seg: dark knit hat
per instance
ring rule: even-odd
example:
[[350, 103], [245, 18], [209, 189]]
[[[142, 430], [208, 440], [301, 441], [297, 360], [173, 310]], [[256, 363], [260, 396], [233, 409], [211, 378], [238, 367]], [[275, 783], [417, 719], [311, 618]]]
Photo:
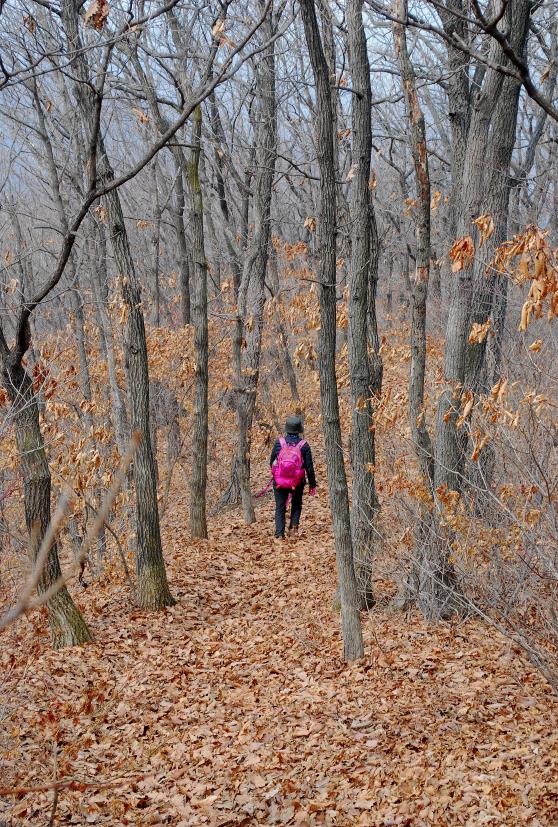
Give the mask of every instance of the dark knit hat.
[[286, 419], [285, 426], [285, 433], [303, 433], [304, 429], [302, 420], [300, 416], [292, 416]]

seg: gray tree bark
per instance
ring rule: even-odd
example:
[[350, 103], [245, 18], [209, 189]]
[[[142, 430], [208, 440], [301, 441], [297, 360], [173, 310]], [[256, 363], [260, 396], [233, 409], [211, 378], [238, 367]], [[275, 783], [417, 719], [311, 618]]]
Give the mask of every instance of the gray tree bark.
[[[192, 148], [189, 163], [180, 147], [171, 148], [177, 172], [177, 208], [181, 211], [184, 200], [182, 173], [187, 181], [189, 197], [189, 211], [193, 268], [188, 274], [188, 315], [183, 301], [183, 321], [187, 314], [194, 327], [195, 374], [193, 444], [192, 448], [196, 461], [192, 469], [191, 487], [190, 529], [192, 537], [207, 538], [206, 499], [207, 477], [208, 401], [208, 327], [207, 304], [207, 271], [203, 219], [203, 198], [199, 174], [202, 115], [200, 106], [194, 111], [192, 138]], [[164, 132], [168, 126], [150, 83], [141, 66], [137, 53], [133, 52], [132, 59], [141, 82], [155, 122], [160, 132]], [[183, 275], [187, 266], [186, 243], [182, 218], [176, 213], [176, 227], [180, 245], [179, 252]]]
[[352, 411], [352, 465], [353, 473], [351, 521], [354, 560], [365, 607], [373, 602], [371, 569], [374, 544], [377, 503], [374, 472], [375, 458], [372, 399], [374, 394], [369, 352], [369, 313], [375, 318], [375, 297], [371, 299], [368, 292], [373, 290], [370, 265], [377, 262], [377, 237], [369, 186], [372, 145], [370, 69], [362, 17], [363, 0], [347, 0], [347, 18], [349, 57], [352, 81], [352, 162], [356, 169], [351, 186], [350, 220], [351, 232], [351, 268], [349, 294], [348, 346]]
[[[408, 51], [406, 29], [403, 24], [394, 24], [394, 39], [398, 57], [409, 128], [409, 141], [414, 164], [418, 207], [415, 230], [416, 242], [416, 256], [415, 271], [411, 278], [412, 315], [411, 332], [411, 355], [409, 389], [409, 412], [411, 432], [414, 448], [424, 482], [431, 488], [433, 481], [433, 458], [431, 441], [424, 419], [424, 392], [426, 361], [426, 315], [431, 253], [431, 241], [430, 237], [431, 219], [430, 212], [431, 192], [424, 116], [418, 99], [414, 69]], [[405, 21], [407, 15], [407, 0], [399, 0], [398, 16]]]
[[[475, 282], [473, 266], [469, 264], [460, 270], [450, 306], [446, 335], [446, 347], [444, 368], [446, 387], [440, 399], [437, 416], [435, 487], [444, 486], [452, 490], [460, 491], [463, 477], [464, 459], [464, 441], [456, 426], [464, 387]], [[487, 69], [482, 86], [477, 95], [471, 118], [463, 178], [462, 207], [458, 227], [458, 237], [471, 235], [476, 246], [479, 236], [471, 222], [484, 212], [486, 189], [486, 160], [495, 142], [499, 142], [500, 136], [490, 129], [504, 82], [503, 76], [495, 70]], [[524, 30], [525, 1], [521, 0], [514, 8], [513, 21], [513, 32]], [[502, 58], [500, 46], [494, 41], [491, 46], [490, 60], [495, 63]], [[511, 24], [509, 9], [504, 18], [506, 24]], [[513, 100], [507, 96], [505, 103], [513, 108]], [[486, 312], [486, 301], [483, 296], [482, 305]]]
[[[458, 429], [457, 424], [464, 393], [477, 388], [484, 363], [486, 345], [468, 345], [469, 334], [474, 318], [485, 322], [492, 306], [494, 279], [484, 273], [486, 264], [478, 254], [480, 233], [471, 222], [489, 209], [502, 207], [494, 201], [501, 186], [507, 187], [509, 160], [514, 143], [518, 89], [494, 69], [488, 68], [483, 76], [482, 85], [476, 96], [471, 115], [462, 181], [462, 196], [458, 226], [458, 238], [470, 235], [477, 250], [476, 263], [467, 262], [459, 272], [453, 293], [448, 317], [444, 366], [445, 386], [438, 403], [436, 430], [434, 488], [436, 492], [446, 490], [462, 492], [465, 479], [466, 431]], [[449, 562], [450, 536], [440, 522], [424, 559], [430, 590], [423, 602], [423, 610], [428, 617], [446, 616], [456, 604], [456, 587]], [[510, 40], [521, 53], [526, 34], [530, 9], [529, 0], [520, 0], [508, 7], [500, 25], [508, 27]], [[486, 177], [487, 159], [491, 159], [504, 181], [497, 184]], [[504, 59], [499, 45], [492, 40], [489, 57], [492, 64]], [[509, 126], [502, 136], [503, 120], [494, 116], [498, 111]], [[437, 511], [443, 514], [443, 504], [437, 499]]]
[[181, 321], [183, 326], [189, 325], [191, 320], [190, 275], [189, 257], [184, 222], [185, 197], [182, 167], [177, 162], [176, 166], [175, 201], [173, 216], [178, 248], [178, 272], [180, 295]]
[[332, 100], [328, 68], [323, 49], [313, 0], [300, 0], [305, 35], [316, 86], [316, 143], [320, 173], [320, 201], [317, 229], [318, 268], [317, 279], [320, 285], [320, 312], [321, 320], [319, 350], [320, 368], [320, 394], [328, 473], [329, 490], [334, 529], [341, 610], [344, 659], [348, 661], [363, 657], [363, 644], [360, 617], [360, 605], [352, 549], [348, 489], [342, 448], [335, 360], [336, 348], [336, 194]]
[[151, 234], [152, 256], [152, 271], [154, 304], [153, 313], [153, 323], [156, 328], [161, 327], [161, 300], [160, 277], [161, 224], [162, 212], [160, 201], [159, 188], [157, 170], [157, 162], [155, 158], [151, 163], [150, 168], [153, 192], [153, 205]]
[[[141, 303], [141, 289], [131, 252], [119, 195], [116, 190], [112, 190], [105, 198], [113, 254], [122, 282], [122, 293], [127, 311], [125, 327], [125, 362], [130, 400], [131, 428], [141, 437], [133, 465], [136, 500], [136, 569], [138, 585], [137, 597], [140, 607], [147, 609], [160, 609], [175, 602], [169, 590], [162, 550], [158, 508], [155, 466], [150, 436], [149, 407], [149, 372], [145, 326]], [[87, 136], [91, 133], [90, 115], [93, 110], [89, 72], [79, 34], [77, 8], [71, 0], [62, 2], [62, 19], [72, 56], [72, 68], [76, 74], [75, 93]], [[98, 174], [101, 182], [110, 181], [115, 177], [102, 140], [98, 141]]]
[[201, 106], [195, 110], [192, 134], [192, 143], [193, 147], [188, 172], [188, 183], [190, 198], [190, 222], [192, 238], [193, 271], [191, 316], [194, 329], [195, 377], [194, 404], [194, 416], [192, 440], [192, 451], [195, 461], [192, 468], [191, 484], [190, 531], [194, 538], [207, 538], [206, 501], [208, 437], [208, 322], [207, 299], [207, 265], [205, 253], [203, 218], [203, 198], [199, 176], [200, 146], [202, 119]]
[[[281, 367], [288, 381], [293, 402], [300, 402], [296, 372], [293, 363], [290, 352], [288, 331], [283, 321], [279, 307], [276, 304], [276, 316], [278, 339], [278, 346], [280, 357]], [[272, 251], [270, 259], [270, 273], [271, 289], [274, 297], [277, 302], [279, 295], [279, 276], [276, 251]]]
[[[72, 252], [68, 260], [67, 271], [71, 285], [70, 300], [73, 311], [75, 332], [80, 371], [79, 370], [83, 397], [88, 404], [92, 401], [90, 375], [85, 340], [83, 306], [79, 288], [75, 257]], [[35, 83], [33, 96], [39, 127], [37, 131], [45, 153], [46, 164], [51, 187], [53, 201], [58, 219], [60, 232], [64, 236], [68, 231], [69, 225], [66, 207], [62, 198], [60, 179], [54, 155], [53, 146], [46, 125], [43, 108], [36, 84]], [[86, 409], [84, 416], [87, 431], [92, 427], [92, 419], [90, 410]]]
[[[30, 539], [30, 561], [34, 564], [51, 519], [51, 476], [40, 426], [39, 409], [31, 378], [19, 361], [8, 349], [0, 330], [0, 352], [3, 384], [12, 403], [12, 414], [15, 425], [16, 439], [24, 485], [25, 520]], [[62, 647], [82, 644], [93, 639], [79, 610], [73, 601], [66, 587], [62, 586], [47, 602], [48, 617], [53, 647], [57, 649]], [[61, 576], [58, 547], [56, 541], [51, 548], [38, 584], [38, 594], [46, 592]]]
[[[265, 280], [271, 235], [271, 201], [277, 149], [277, 111], [275, 88], [275, 49], [273, 41], [262, 52], [256, 70], [256, 84], [259, 103], [257, 127], [256, 158], [256, 173], [254, 178], [253, 221], [253, 230], [247, 251], [238, 293], [238, 302], [234, 348], [235, 354], [235, 404], [237, 417], [238, 435], [236, 462], [244, 520], [248, 525], [256, 520], [250, 485], [250, 468], [251, 434], [259, 376], [264, 318], [265, 292]], [[262, 38], [268, 42], [272, 37], [276, 26], [272, 5], [261, 28]], [[259, 1], [259, 7], [263, 12], [263, 4]], [[241, 347], [245, 339], [246, 349]]]
[[[425, 122], [417, 93], [415, 73], [409, 54], [405, 24], [395, 23], [394, 38], [409, 125], [409, 141], [414, 164], [417, 197], [415, 271], [411, 278], [412, 319], [411, 324], [411, 356], [409, 386], [409, 420], [414, 449], [423, 483], [427, 491], [433, 494], [434, 460], [430, 436], [425, 420], [424, 397], [426, 358], [426, 316], [431, 254], [431, 192]], [[429, 617], [437, 613], [440, 598], [444, 603], [444, 610], [449, 607], [443, 595], [439, 595], [440, 584], [447, 584], [448, 588], [454, 585], [453, 572], [443, 554], [433, 553], [432, 548], [436, 536], [431, 513], [423, 506], [419, 511], [415, 532], [415, 544], [409, 573], [401, 604], [415, 602], [423, 613]], [[408, 8], [407, 0], [399, 0], [397, 17], [406, 21]], [[434, 569], [432, 562], [442, 559], [442, 566]]]
[[108, 298], [108, 292], [106, 254], [106, 239], [103, 227], [91, 221], [92, 237], [91, 243], [95, 246], [89, 250], [89, 259], [91, 270], [91, 283], [103, 330], [106, 349], [107, 369], [111, 402], [111, 415], [113, 422], [117, 446], [121, 456], [125, 455], [129, 440], [129, 428], [125, 397], [118, 381], [115, 343], [112, 322], [107, 308]]

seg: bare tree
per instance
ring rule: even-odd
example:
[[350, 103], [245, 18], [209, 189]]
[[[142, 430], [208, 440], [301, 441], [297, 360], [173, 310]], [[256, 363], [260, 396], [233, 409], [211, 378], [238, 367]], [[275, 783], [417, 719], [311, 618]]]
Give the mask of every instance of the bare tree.
[[363, 644], [359, 610], [360, 606], [352, 550], [348, 491], [342, 448], [335, 360], [336, 328], [336, 195], [332, 101], [328, 67], [322, 44], [313, 0], [302, 0], [301, 9], [306, 40], [316, 86], [316, 142], [320, 172], [320, 202], [317, 226], [318, 268], [317, 278], [320, 289], [320, 393], [328, 472], [329, 489], [335, 539], [340, 598], [344, 656], [345, 660], [353, 660], [363, 656]]
[[201, 107], [199, 105], [194, 114], [192, 137], [193, 149], [188, 171], [188, 184], [191, 204], [190, 219], [192, 238], [193, 267], [191, 316], [194, 329], [195, 379], [194, 416], [192, 451], [196, 459], [192, 469], [191, 492], [190, 529], [193, 537], [207, 538], [206, 501], [208, 437], [208, 327], [207, 304], [207, 266], [205, 252], [203, 220], [203, 199], [199, 175], [200, 147], [202, 119]]
[[[434, 460], [430, 435], [426, 424], [425, 397], [426, 341], [426, 315], [431, 253], [431, 193], [425, 123], [417, 92], [415, 73], [409, 54], [406, 28], [403, 23], [394, 23], [394, 39], [397, 52], [409, 126], [409, 136], [415, 171], [417, 197], [415, 271], [411, 279], [412, 314], [410, 344], [411, 356], [409, 383], [409, 420], [414, 449], [420, 470], [423, 485], [428, 493], [433, 494], [434, 470]], [[430, 585], [424, 581], [432, 576], [427, 560], [423, 560], [423, 554], [431, 541], [427, 531], [430, 519], [429, 513], [423, 508], [416, 531], [416, 542], [410, 584], [405, 600], [411, 597], [421, 605], [421, 597]], [[407, 0], [399, 0], [398, 15], [404, 21], [407, 16]]]
[[[38, 403], [32, 379], [22, 364], [23, 356], [30, 342], [28, 325], [14, 346], [9, 348], [0, 326], [0, 353], [2, 373], [2, 381], [12, 403], [12, 414], [24, 485], [25, 520], [30, 539], [30, 558], [33, 566], [51, 522], [51, 477], [40, 424]], [[91, 634], [81, 614], [64, 584], [47, 601], [48, 616], [54, 648], [82, 644], [92, 639]], [[37, 585], [40, 594], [48, 591], [61, 577], [57, 543], [53, 539]]]
[[[275, 67], [275, 49], [272, 37], [280, 17], [280, 9], [274, 15], [273, 7], [262, 27], [262, 35], [268, 42], [255, 69], [258, 106], [255, 143], [255, 165], [253, 211], [252, 215], [253, 229], [247, 249], [239, 288], [233, 347], [235, 370], [235, 401], [238, 429], [238, 443], [236, 461], [244, 518], [248, 524], [256, 521], [250, 484], [251, 431], [259, 376], [264, 319], [265, 281], [271, 237], [271, 211], [272, 187], [275, 171], [277, 133], [276, 116]], [[246, 337], [246, 348], [242, 347]]]
[[[348, 335], [352, 412], [352, 426], [351, 439], [353, 480], [351, 520], [353, 552], [357, 561], [362, 560], [365, 572], [374, 547], [375, 515], [378, 508], [374, 482], [375, 454], [372, 402], [374, 392], [369, 353], [369, 318], [372, 314], [374, 329], [376, 311], [372, 270], [377, 266], [377, 233], [370, 188], [370, 163], [372, 147], [370, 70], [363, 24], [361, 0], [349, 0], [347, 7], [347, 23], [352, 86], [351, 106], [352, 114], [352, 167], [353, 173], [351, 207], [351, 272], [349, 292], [349, 312]], [[372, 602], [371, 573], [366, 571], [365, 602]]]

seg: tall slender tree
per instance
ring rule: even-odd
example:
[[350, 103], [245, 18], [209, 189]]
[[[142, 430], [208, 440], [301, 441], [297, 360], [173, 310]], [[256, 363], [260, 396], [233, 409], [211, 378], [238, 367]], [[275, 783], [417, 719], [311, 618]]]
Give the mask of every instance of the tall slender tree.
[[[409, 420], [413, 445], [423, 484], [429, 494], [433, 495], [434, 461], [431, 439], [426, 422], [425, 399], [426, 345], [426, 316], [431, 254], [431, 192], [425, 121], [417, 92], [415, 71], [409, 55], [405, 22], [395, 22], [394, 27], [394, 38], [399, 64], [407, 117], [409, 124], [409, 139], [414, 165], [417, 199], [415, 234], [415, 270], [411, 277], [412, 320], [410, 341], [411, 353], [409, 384]], [[429, 580], [432, 574], [424, 554], [432, 540], [428, 533], [432, 529], [430, 513], [427, 508], [421, 508], [415, 532], [415, 546], [408, 584], [404, 596], [404, 602], [415, 600], [421, 603], [421, 595], [431, 587]], [[401, 21], [407, 20], [408, 8], [407, 0], [399, 0], [398, 15]]]
[[[237, 467], [244, 519], [248, 524], [256, 521], [250, 484], [251, 434], [260, 367], [264, 319], [265, 281], [271, 237], [271, 206], [277, 147], [277, 108], [275, 84], [275, 47], [273, 35], [279, 20], [272, 3], [262, 26], [261, 36], [266, 45], [255, 68], [256, 80], [257, 110], [254, 191], [252, 218], [253, 230], [247, 247], [238, 295], [234, 342], [235, 368], [235, 402], [238, 428]], [[258, 0], [259, 11], [263, 13], [265, 5]], [[246, 340], [246, 348], [241, 346]]]
[[[168, 584], [163, 556], [158, 511], [155, 464], [150, 436], [149, 407], [149, 376], [146, 333], [141, 301], [141, 286], [137, 275], [118, 192], [113, 189], [106, 194], [105, 203], [112, 247], [121, 282], [123, 298], [127, 309], [125, 337], [125, 361], [128, 383], [132, 432], [140, 433], [141, 438], [133, 465], [136, 501], [136, 569], [138, 585], [137, 596], [139, 605], [146, 609], [159, 609], [174, 603]], [[86, 135], [91, 135], [94, 103], [90, 73], [80, 36], [78, 10], [73, 0], [65, 0], [62, 4], [62, 19], [72, 60], [71, 64], [76, 76], [74, 92]], [[98, 176], [102, 183], [110, 182], [115, 176], [102, 140], [99, 136], [97, 155]]]
[[320, 199], [317, 226], [318, 280], [320, 292], [320, 330], [319, 353], [320, 395], [328, 474], [329, 489], [335, 541], [340, 600], [344, 658], [349, 661], [361, 657], [364, 651], [360, 618], [360, 603], [354, 566], [351, 533], [348, 489], [342, 447], [336, 371], [335, 367], [336, 353], [336, 190], [332, 101], [328, 67], [325, 57], [313, 0], [301, 0], [301, 9], [305, 35], [316, 87], [316, 145], [320, 175]]
[[[27, 324], [14, 346], [10, 349], [0, 325], [0, 362], [3, 385], [12, 403], [12, 414], [24, 486], [25, 521], [30, 540], [30, 560], [34, 564], [51, 520], [51, 476], [40, 423], [38, 402], [32, 379], [21, 362], [30, 344], [30, 331]], [[78, 608], [72, 599], [67, 588], [64, 584], [49, 599], [47, 603], [49, 624], [54, 648], [81, 644], [91, 640], [92, 636]], [[62, 574], [58, 554], [58, 543], [53, 542], [38, 583], [38, 593], [44, 593], [59, 580]]]
[[371, 270], [377, 263], [377, 235], [370, 186], [370, 164], [372, 147], [371, 98], [370, 70], [362, 14], [363, 0], [347, 0], [347, 23], [350, 65], [352, 82], [351, 108], [352, 114], [352, 167], [354, 174], [351, 184], [351, 272], [349, 290], [348, 346], [352, 410], [352, 463], [353, 473], [351, 518], [353, 551], [357, 565], [357, 572], [361, 571], [366, 602], [372, 602], [370, 563], [375, 540], [375, 520], [377, 505], [374, 476], [375, 454], [372, 401], [374, 392], [369, 352], [368, 326], [370, 312], [375, 315], [375, 297], [370, 297], [369, 292], [373, 290]]
[[208, 437], [208, 321], [207, 294], [207, 265], [205, 253], [203, 218], [203, 198], [199, 175], [199, 167], [201, 148], [202, 113], [199, 105], [194, 114], [192, 134], [192, 149], [188, 172], [188, 185], [190, 197], [190, 225], [192, 237], [193, 270], [191, 282], [192, 295], [191, 314], [194, 331], [195, 382], [192, 451], [196, 459], [192, 469], [191, 488], [190, 528], [193, 538], [207, 538], [206, 501]]

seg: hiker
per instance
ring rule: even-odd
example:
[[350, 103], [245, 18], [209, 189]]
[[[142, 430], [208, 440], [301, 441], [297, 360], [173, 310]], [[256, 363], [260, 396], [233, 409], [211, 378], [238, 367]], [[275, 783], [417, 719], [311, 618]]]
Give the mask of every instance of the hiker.
[[289, 531], [294, 532], [298, 531], [302, 507], [303, 494], [307, 475], [309, 486], [309, 492], [312, 497], [316, 494], [316, 482], [311, 450], [309, 445], [301, 436], [304, 430], [302, 420], [298, 415], [287, 418], [285, 425], [285, 436], [277, 439], [273, 448], [270, 461], [272, 470], [275, 501], [275, 538], [285, 538], [285, 521], [286, 511], [289, 495], [292, 496], [291, 505]]

